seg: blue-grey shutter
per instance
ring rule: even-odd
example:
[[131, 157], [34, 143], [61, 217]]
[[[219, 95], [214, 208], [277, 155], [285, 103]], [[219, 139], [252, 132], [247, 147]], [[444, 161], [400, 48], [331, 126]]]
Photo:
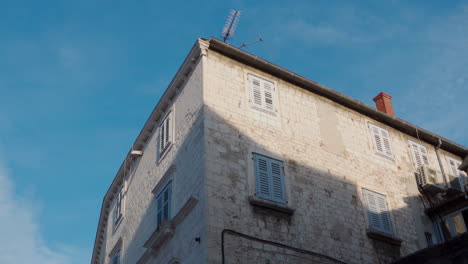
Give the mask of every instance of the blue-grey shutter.
[[377, 200], [379, 208], [381, 221], [382, 221], [382, 231], [386, 233], [392, 234], [392, 228], [390, 216], [387, 205], [386, 197], [382, 195], [377, 195]]
[[269, 163], [267, 158], [259, 155], [255, 155], [255, 171], [257, 184], [256, 185], [256, 193], [257, 197], [265, 199], [271, 199], [271, 186], [269, 174]]
[[392, 234], [392, 227], [390, 215], [388, 211], [387, 201], [385, 196], [368, 190], [364, 190], [363, 192], [367, 206], [368, 215], [369, 221], [369, 225], [371, 229], [382, 232]]
[[272, 193], [272, 200], [281, 203], [285, 203], [284, 179], [283, 174], [283, 163], [279, 161], [270, 159], [269, 164], [270, 162], [270, 169]]

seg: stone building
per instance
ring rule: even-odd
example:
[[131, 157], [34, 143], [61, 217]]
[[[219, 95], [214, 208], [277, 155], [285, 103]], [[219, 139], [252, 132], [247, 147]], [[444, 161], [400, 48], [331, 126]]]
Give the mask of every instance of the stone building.
[[91, 264], [174, 263], [389, 263], [433, 245], [452, 241], [467, 230], [468, 220], [464, 175], [457, 168], [468, 153], [467, 148], [395, 117], [389, 95], [382, 93], [375, 97], [377, 109], [328, 88], [216, 39], [198, 39], [146, 122], [104, 197], [98, 225]]

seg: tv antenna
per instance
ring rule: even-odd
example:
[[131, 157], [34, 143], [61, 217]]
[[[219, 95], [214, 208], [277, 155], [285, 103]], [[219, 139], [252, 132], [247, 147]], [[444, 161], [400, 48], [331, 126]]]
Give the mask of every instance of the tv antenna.
[[223, 41], [226, 42], [230, 36], [233, 36], [235, 32], [237, 25], [239, 21], [240, 13], [240, 11], [232, 10], [231, 11], [225, 25], [222, 31], [222, 33]]
[[[221, 34], [224, 42], [227, 42], [230, 37], [234, 37], [235, 31], [237, 27], [239, 20], [241, 12], [236, 10], [231, 10], [231, 11], [226, 22]], [[244, 43], [241, 41], [239, 41], [243, 44], [238, 47], [241, 48], [260, 42], [265, 41], [263, 39], [259, 37], [259, 39], [248, 43]]]

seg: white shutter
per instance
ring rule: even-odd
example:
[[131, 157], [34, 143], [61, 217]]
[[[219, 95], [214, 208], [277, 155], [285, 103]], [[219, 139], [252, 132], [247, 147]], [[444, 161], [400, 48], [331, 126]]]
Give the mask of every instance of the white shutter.
[[429, 165], [428, 157], [426, 147], [412, 141], [409, 141], [411, 151], [413, 158], [413, 160], [417, 168], [418, 168], [425, 164], [425, 165]]
[[382, 138], [384, 151], [386, 156], [392, 157], [392, 151], [390, 143], [389, 134], [387, 130], [381, 128], [380, 130]]
[[450, 174], [452, 174], [454, 176], [459, 176], [464, 174], [462, 172], [458, 170], [458, 168], [461, 164], [461, 162], [447, 156], [446, 159], [450, 169]]
[[393, 158], [388, 131], [384, 129], [369, 123], [369, 127], [371, 132], [376, 152], [392, 158]]
[[251, 83], [252, 99], [252, 103], [257, 106], [260, 107], [262, 107], [262, 94], [261, 83], [260, 79], [257, 78], [253, 76], [250, 76]]
[[387, 233], [392, 234], [392, 227], [390, 215], [388, 209], [386, 197], [383, 195], [369, 190], [363, 189], [363, 193], [367, 206], [368, 213], [369, 223], [370, 228], [378, 231]]
[[274, 93], [274, 85], [273, 83], [252, 75], [248, 75], [248, 79], [250, 83], [251, 96], [250, 101], [252, 105], [264, 110], [271, 112], [275, 111], [274, 106], [275, 102]]
[[270, 83], [266, 81], [263, 81], [264, 97], [265, 102], [265, 106], [266, 110], [273, 111], [273, 85]]

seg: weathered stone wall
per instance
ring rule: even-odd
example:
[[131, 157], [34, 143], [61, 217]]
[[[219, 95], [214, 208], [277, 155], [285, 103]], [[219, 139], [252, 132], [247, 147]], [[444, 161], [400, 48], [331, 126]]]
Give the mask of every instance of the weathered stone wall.
[[131, 264], [136, 263], [146, 250], [143, 245], [156, 228], [156, 194], [152, 194], [153, 189], [172, 164], [176, 166], [172, 176], [172, 216], [174, 216], [191, 196], [197, 196], [199, 201], [189, 214], [176, 228], [175, 236], [158, 251], [155, 257], [149, 259], [146, 263], [168, 263], [172, 259], [190, 259], [189, 263], [205, 263], [206, 247], [204, 238], [199, 242], [195, 241], [195, 237], [204, 237], [205, 232], [204, 217], [204, 165], [203, 158], [204, 148], [203, 139], [204, 128], [202, 110], [203, 63], [200, 61], [168, 110], [173, 112], [174, 126], [175, 130], [173, 145], [165, 157], [158, 162], [157, 155], [157, 137], [158, 131], [156, 127], [145, 149], [143, 155], [136, 165], [134, 173], [127, 178], [126, 185], [127, 191], [125, 196], [123, 220], [114, 232], [112, 217], [115, 206], [115, 199], [110, 208], [104, 254], [106, 258], [105, 264], [109, 261], [108, 255], [118, 240], [122, 237], [122, 263]]
[[[417, 188], [408, 140], [418, 140], [387, 126], [317, 95], [235, 61], [210, 50], [205, 68], [204, 85], [206, 156], [208, 263], [221, 263], [221, 232], [225, 229], [231, 229], [262, 239], [284, 243], [293, 247], [323, 254], [348, 263], [387, 263], [402, 255], [406, 255], [426, 246], [424, 231], [431, 231], [430, 222], [424, 215]], [[292, 216], [276, 213], [271, 210], [260, 210], [249, 204], [248, 196], [255, 194], [252, 152], [258, 152], [284, 161], [286, 189], [288, 206], [296, 209]], [[370, 239], [366, 236], [367, 215], [362, 196], [363, 187], [387, 196], [395, 236], [404, 241], [400, 248]], [[252, 108], [249, 102], [249, 87], [246, 80], [248, 72], [276, 83], [276, 111], [273, 115]], [[296, 263], [294, 259], [274, 250], [249, 249], [239, 242], [238, 247], [231, 245], [226, 253], [226, 263]], [[394, 155], [393, 159], [376, 154], [368, 127], [368, 122], [389, 130]], [[431, 167], [438, 168], [434, 147], [421, 142], [427, 147]], [[261, 260], [265, 253], [269, 256]]]

